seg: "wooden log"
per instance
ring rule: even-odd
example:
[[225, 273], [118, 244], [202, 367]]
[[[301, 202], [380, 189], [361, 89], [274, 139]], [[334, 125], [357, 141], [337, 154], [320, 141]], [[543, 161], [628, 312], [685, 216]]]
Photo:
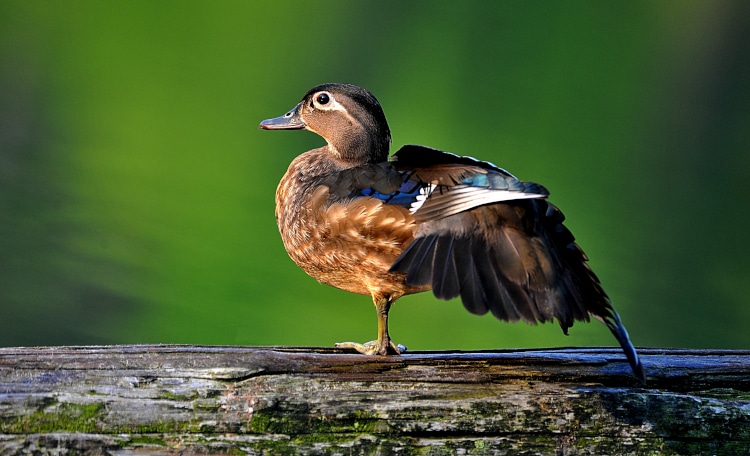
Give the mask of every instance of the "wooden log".
[[750, 454], [750, 351], [640, 350], [649, 376], [646, 386], [636, 381], [619, 349], [600, 348], [475, 352], [417, 352], [398, 357], [368, 357], [327, 348], [138, 345], [69, 347], [0, 348], [0, 454], [151, 454], [178, 453], [285, 454], [621, 454]]

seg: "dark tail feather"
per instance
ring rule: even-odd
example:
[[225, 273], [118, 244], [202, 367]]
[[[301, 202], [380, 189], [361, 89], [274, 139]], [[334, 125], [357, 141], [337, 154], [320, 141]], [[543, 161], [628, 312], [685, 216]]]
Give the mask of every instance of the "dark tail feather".
[[472, 256], [468, 254], [471, 248], [471, 242], [469, 238], [458, 239], [454, 252], [454, 261], [459, 272], [459, 289], [461, 300], [465, 308], [471, 313], [477, 315], [485, 315], [489, 310], [488, 300], [482, 286], [478, 271]]
[[432, 279], [433, 293], [437, 298], [447, 300], [455, 297], [460, 294], [460, 287], [458, 274], [455, 263], [454, 256], [462, 253], [454, 251], [455, 238], [450, 237], [438, 237], [433, 260], [433, 281]]
[[429, 236], [422, 238], [418, 238], [413, 241], [394, 263], [389, 270], [392, 272], [402, 272], [407, 273], [407, 284], [416, 286], [429, 284], [432, 283], [434, 247], [437, 240], [437, 236]]
[[403, 251], [390, 268], [390, 272], [401, 272], [407, 274], [406, 283], [413, 286], [432, 285], [436, 297], [447, 300], [460, 296], [465, 307], [473, 314], [482, 315], [486, 314], [489, 309], [479, 272], [471, 254], [472, 243], [470, 238], [456, 238], [450, 235], [442, 236], [434, 234], [423, 237], [418, 237]]
[[620, 344], [626, 356], [634, 375], [643, 383], [646, 384], [646, 374], [637, 352], [630, 340], [626, 329], [623, 325], [617, 312], [612, 309], [612, 318], [603, 318], [599, 316], [594, 316], [603, 322], [610, 330]]

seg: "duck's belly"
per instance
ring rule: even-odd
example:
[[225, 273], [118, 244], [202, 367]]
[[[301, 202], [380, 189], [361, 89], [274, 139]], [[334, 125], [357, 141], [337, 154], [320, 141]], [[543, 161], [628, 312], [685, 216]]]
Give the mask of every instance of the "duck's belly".
[[277, 211], [277, 220], [285, 248], [293, 261], [315, 279], [331, 286], [358, 294], [371, 295], [378, 293], [398, 296], [426, 290], [430, 287], [410, 287], [405, 284], [405, 274], [387, 272], [402, 250], [413, 240], [414, 221], [408, 210], [400, 206], [386, 204], [375, 198], [363, 197], [330, 202], [327, 188], [321, 186], [306, 199], [305, 203], [294, 210]]

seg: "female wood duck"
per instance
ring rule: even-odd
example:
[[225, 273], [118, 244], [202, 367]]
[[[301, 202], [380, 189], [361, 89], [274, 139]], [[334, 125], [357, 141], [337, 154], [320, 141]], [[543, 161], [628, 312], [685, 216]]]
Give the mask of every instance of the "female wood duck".
[[368, 354], [399, 354], [402, 349], [391, 341], [388, 330], [388, 312], [393, 302], [403, 295], [430, 290], [440, 299], [460, 298], [468, 311], [481, 316], [489, 311], [502, 321], [546, 322], [556, 318], [565, 335], [575, 320], [588, 321], [591, 315], [605, 324], [619, 341], [636, 376], [645, 382], [645, 371], [619, 317], [569, 230], [563, 225], [564, 215], [545, 199], [549, 194], [543, 186], [520, 180], [493, 164], [417, 145], [405, 145], [388, 161], [390, 130], [380, 104], [369, 91], [350, 84], [322, 84], [311, 89], [291, 111], [280, 117], [262, 121], [261, 130], [307, 129], [325, 138], [327, 145], [301, 154], [293, 160], [276, 191], [276, 218], [286, 250], [294, 262], [316, 280], [350, 292], [372, 296], [378, 316], [378, 339], [364, 344], [347, 342], [336, 345]]

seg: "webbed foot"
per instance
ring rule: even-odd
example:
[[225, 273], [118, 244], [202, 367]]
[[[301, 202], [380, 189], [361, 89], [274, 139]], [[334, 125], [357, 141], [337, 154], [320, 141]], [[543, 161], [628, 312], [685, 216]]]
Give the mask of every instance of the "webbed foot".
[[344, 342], [335, 344], [335, 348], [353, 349], [360, 353], [368, 355], [399, 355], [407, 351], [407, 347], [400, 344], [396, 345], [389, 339], [386, 344], [378, 340], [373, 340], [363, 344], [354, 342]]

